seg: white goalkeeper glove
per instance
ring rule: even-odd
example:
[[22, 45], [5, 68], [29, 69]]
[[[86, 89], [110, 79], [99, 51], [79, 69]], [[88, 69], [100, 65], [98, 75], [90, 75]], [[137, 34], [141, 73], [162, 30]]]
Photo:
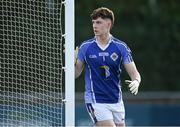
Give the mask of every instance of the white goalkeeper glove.
[[76, 65], [77, 57], [79, 49], [77, 46], [74, 52], [74, 61]]
[[137, 95], [138, 91], [139, 85], [140, 84], [138, 80], [132, 80], [134, 81], [126, 80], [125, 79], [125, 83], [128, 84], [128, 88], [129, 87], [132, 94]]
[[[76, 49], [74, 51], [74, 61], [76, 65], [76, 63], [77, 57], [79, 49], [77, 46]], [[65, 44], [62, 46], [64, 47], [63, 51], [65, 54]]]

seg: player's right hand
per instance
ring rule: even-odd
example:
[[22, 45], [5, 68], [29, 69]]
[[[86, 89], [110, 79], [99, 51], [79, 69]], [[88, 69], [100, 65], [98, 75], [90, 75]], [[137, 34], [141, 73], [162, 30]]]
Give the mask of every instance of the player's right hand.
[[78, 52], [79, 50], [78, 46], [77, 46], [74, 53], [74, 60], [75, 64], [76, 64]]
[[[77, 46], [74, 52], [74, 61], [76, 65], [76, 63], [77, 57], [79, 49], [78, 46]], [[63, 50], [64, 54], [65, 52], [65, 43], [63, 46], [64, 49]]]

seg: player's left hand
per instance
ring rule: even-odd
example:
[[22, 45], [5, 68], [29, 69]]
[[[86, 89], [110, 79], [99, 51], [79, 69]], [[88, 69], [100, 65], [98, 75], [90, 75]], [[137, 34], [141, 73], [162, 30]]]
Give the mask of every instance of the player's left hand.
[[125, 80], [125, 83], [128, 84], [128, 88], [129, 87], [132, 94], [137, 95], [139, 86], [140, 83], [136, 80], [131, 81], [129, 80]]

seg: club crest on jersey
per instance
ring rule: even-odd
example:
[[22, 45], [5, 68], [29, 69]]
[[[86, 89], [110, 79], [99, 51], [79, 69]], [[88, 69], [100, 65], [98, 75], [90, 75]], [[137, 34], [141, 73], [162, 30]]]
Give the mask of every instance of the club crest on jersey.
[[112, 56], [110, 56], [113, 61], [116, 61], [118, 58], [118, 56], [115, 52], [110, 55]]

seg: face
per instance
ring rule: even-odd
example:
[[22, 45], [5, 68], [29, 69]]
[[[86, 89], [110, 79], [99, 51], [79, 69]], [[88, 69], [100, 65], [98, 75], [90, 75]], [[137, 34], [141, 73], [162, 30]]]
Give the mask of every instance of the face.
[[109, 19], [103, 19], [100, 17], [94, 20], [92, 20], [92, 23], [95, 36], [99, 36], [109, 34], [111, 27], [111, 20]]

